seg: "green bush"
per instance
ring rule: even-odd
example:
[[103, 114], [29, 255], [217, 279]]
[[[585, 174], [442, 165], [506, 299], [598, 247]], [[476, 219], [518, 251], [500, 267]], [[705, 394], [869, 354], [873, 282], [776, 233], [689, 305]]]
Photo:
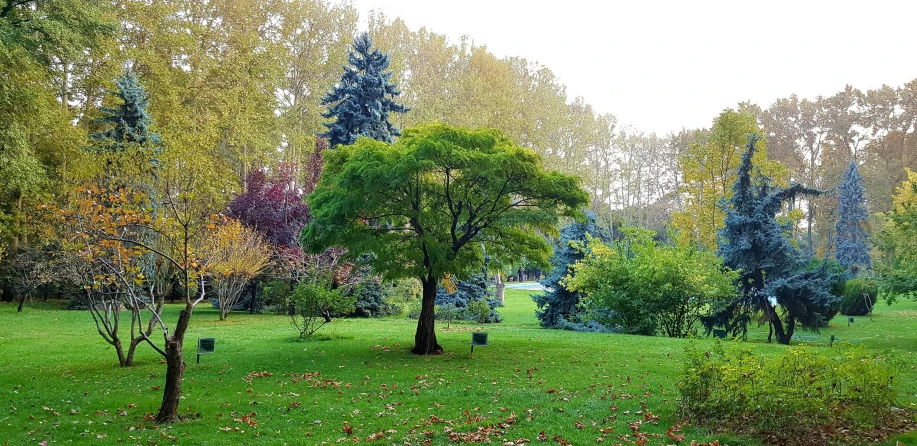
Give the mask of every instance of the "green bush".
[[789, 439], [805, 438], [816, 432], [851, 430], [875, 427], [883, 419], [890, 416], [898, 392], [893, 386], [898, 369], [889, 357], [873, 354], [862, 348], [836, 349], [830, 356], [805, 347], [791, 347], [778, 357], [764, 357], [752, 354], [747, 348], [724, 351], [718, 342], [714, 351], [703, 352], [692, 349], [687, 350], [683, 373], [677, 386], [681, 395], [681, 409], [685, 415], [703, 424], [753, 434], [785, 436]]
[[864, 278], [854, 278], [846, 282], [842, 299], [839, 308], [840, 313], [849, 316], [859, 316], [869, 314], [877, 300], [878, 292], [878, 288], [874, 281]]

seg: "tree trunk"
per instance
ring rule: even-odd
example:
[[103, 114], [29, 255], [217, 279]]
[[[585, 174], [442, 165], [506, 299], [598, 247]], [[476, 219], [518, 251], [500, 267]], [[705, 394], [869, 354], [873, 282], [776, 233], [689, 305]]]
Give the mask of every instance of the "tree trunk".
[[256, 288], [257, 286], [255, 281], [252, 281], [250, 285], [251, 287], [250, 312], [250, 314], [254, 314], [256, 309]]
[[501, 305], [505, 305], [504, 298], [505, 300], [505, 284], [502, 279], [502, 273], [498, 272], [495, 276], [495, 296], [499, 301]]
[[25, 294], [21, 294], [20, 297], [18, 304], [17, 311], [17, 313], [21, 313], [23, 309], [24, 303], [26, 299], [26, 295]]
[[792, 337], [793, 325], [793, 319], [791, 318], [786, 331], [785, 330], [782, 322], [774, 307], [768, 303], [765, 310], [768, 314], [778, 343], [786, 345], [789, 345]]
[[128, 367], [132, 367], [135, 354], [137, 346], [144, 341], [143, 338], [136, 338], [131, 341], [125, 360], [125, 363], [121, 366]]
[[431, 275], [422, 280], [422, 309], [418, 321], [417, 330], [415, 336], [415, 345], [411, 353], [420, 355], [435, 354], [442, 353], [443, 349], [437, 342], [434, 328], [435, 322], [435, 304], [436, 290], [438, 285], [435, 277]]
[[178, 413], [183, 375], [186, 365], [183, 359], [182, 351], [183, 339], [190, 321], [191, 311], [191, 306], [189, 303], [187, 308], [181, 312], [174, 334], [166, 340], [165, 348], [167, 367], [165, 387], [161, 406], [155, 420], [160, 423], [167, 423], [179, 420]]
[[121, 341], [116, 337], [114, 337], [112, 344], [116, 351], [118, 358], [120, 367], [128, 367], [132, 365], [128, 361], [128, 357], [125, 355]]

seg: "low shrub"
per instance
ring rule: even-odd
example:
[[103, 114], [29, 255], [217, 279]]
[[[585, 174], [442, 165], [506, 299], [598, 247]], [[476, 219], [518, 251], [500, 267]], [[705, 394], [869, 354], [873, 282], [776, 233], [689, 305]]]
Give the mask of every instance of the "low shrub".
[[380, 317], [389, 315], [398, 314], [402, 311], [401, 307], [390, 302], [386, 288], [382, 283], [380, 278], [371, 278], [359, 288], [355, 305], [353, 316], [362, 317]]
[[841, 302], [840, 301], [839, 310], [841, 314], [849, 316], [862, 316], [870, 313], [877, 299], [878, 293], [878, 286], [871, 280], [864, 278], [854, 278], [846, 282]]
[[893, 409], [897, 394], [896, 384], [897, 366], [888, 356], [877, 355], [862, 348], [840, 348], [827, 355], [805, 347], [791, 347], [778, 357], [765, 357], [752, 354], [747, 348], [724, 351], [718, 342], [712, 352], [688, 349], [684, 365], [684, 371], [677, 385], [681, 395], [681, 412], [693, 420], [712, 427], [767, 437], [770, 442], [804, 444], [822, 443], [817, 438], [849, 436], [851, 432], [873, 430], [886, 420], [905, 413]]

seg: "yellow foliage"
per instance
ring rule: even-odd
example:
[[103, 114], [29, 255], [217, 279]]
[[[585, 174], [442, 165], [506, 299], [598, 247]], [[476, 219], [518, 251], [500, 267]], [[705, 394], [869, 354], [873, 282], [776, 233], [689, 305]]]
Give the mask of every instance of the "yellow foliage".
[[441, 281], [441, 284], [448, 294], [453, 294], [457, 289], [457, 283], [453, 278], [451, 274], [445, 272], [444, 277]]
[[237, 219], [228, 219], [218, 226], [210, 225], [215, 227], [209, 239], [210, 243], [206, 248], [211, 259], [210, 264], [213, 272], [223, 277], [234, 276], [250, 280], [262, 271], [269, 261], [269, 253], [267, 245], [260, 233], [241, 224]]
[[[693, 144], [681, 155], [679, 162], [683, 177], [682, 193], [685, 200], [684, 210], [673, 213], [672, 227], [678, 234], [676, 241], [680, 246], [695, 244], [699, 249], [717, 250], [716, 234], [723, 225], [725, 214], [718, 204], [723, 200], [728, 200], [733, 194], [732, 189], [747, 141], [746, 135], [753, 133], [762, 133], [754, 116], [749, 113], [726, 110], [716, 120], [706, 144]], [[754, 155], [753, 162], [757, 170], [774, 181], [777, 186], [788, 186], [789, 169], [776, 161], [767, 159], [765, 140], [757, 144], [758, 150]]]

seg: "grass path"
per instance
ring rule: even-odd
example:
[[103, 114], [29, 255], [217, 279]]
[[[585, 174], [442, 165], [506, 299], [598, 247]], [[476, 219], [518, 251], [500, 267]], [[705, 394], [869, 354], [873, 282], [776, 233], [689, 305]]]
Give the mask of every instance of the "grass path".
[[[542, 431], [552, 445], [555, 437], [576, 444], [594, 444], [598, 437], [611, 444], [634, 438], [629, 423], [642, 421], [641, 431], [654, 435], [647, 444], [672, 444], [663, 434], [674, 422], [681, 353], [689, 341], [709, 345], [711, 339], [687, 340], [544, 330], [538, 326], [528, 291], [508, 289], [503, 323], [484, 327], [457, 323], [437, 334], [447, 354], [422, 358], [409, 354], [415, 322], [402, 318], [339, 320], [320, 331], [325, 340], [297, 341], [288, 320], [282, 316], [237, 314], [220, 323], [216, 311], [206, 307], [195, 311], [185, 348], [187, 366], [181, 410], [190, 420], [168, 426], [157, 426], [146, 418], [158, 408], [165, 367], [149, 348], [141, 349], [135, 368], [119, 369], [114, 353], [95, 332], [88, 313], [57, 310], [52, 304], [37, 304], [16, 315], [14, 304], [0, 306], [0, 444], [66, 444], [240, 444], [337, 444], [372, 441], [376, 444], [448, 444], [455, 436], [492, 434], [489, 439], [498, 445], [526, 438], [535, 444]], [[917, 404], [917, 376], [914, 346], [917, 339], [917, 302], [905, 302], [877, 308], [874, 316], [859, 318], [848, 328], [844, 319], [808, 341], [825, 350], [828, 336], [859, 340], [867, 348], [892, 350], [907, 364], [902, 371], [902, 404]], [[717, 438], [730, 444], [758, 443], [686, 427], [687, 440], [707, 441]], [[216, 353], [194, 363], [197, 337], [216, 337]], [[767, 333], [756, 329], [747, 344], [763, 355], [779, 352], [785, 347], [760, 343]], [[470, 331], [488, 330], [490, 345], [476, 350], [470, 359]], [[178, 308], [169, 306], [165, 320], [175, 320]], [[482, 433], [478, 430], [503, 422], [504, 428]]]

